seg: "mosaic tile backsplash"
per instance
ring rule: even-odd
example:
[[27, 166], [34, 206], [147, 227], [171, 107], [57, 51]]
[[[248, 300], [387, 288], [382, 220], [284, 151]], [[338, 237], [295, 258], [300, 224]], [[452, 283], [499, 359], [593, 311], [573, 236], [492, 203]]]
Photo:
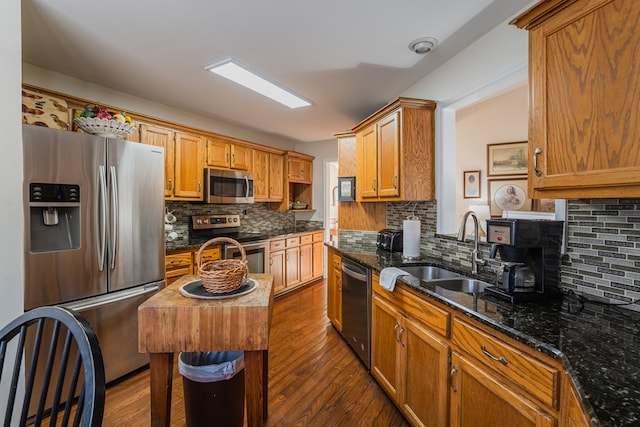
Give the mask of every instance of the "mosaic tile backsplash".
[[[640, 221], [640, 199], [581, 199], [568, 201], [568, 229], [567, 252], [562, 261], [561, 274], [561, 286], [565, 289], [608, 303], [635, 303], [622, 306], [640, 312]], [[472, 244], [459, 242], [454, 237], [436, 235], [436, 202], [387, 203], [387, 228], [402, 228], [402, 221], [409, 216], [417, 216], [421, 221], [421, 252], [459, 269], [471, 272], [470, 263]], [[376, 231], [370, 232], [340, 230], [340, 243], [375, 245]], [[483, 258], [489, 262], [481, 269], [481, 276], [494, 276], [500, 269], [500, 262], [489, 258], [490, 244], [480, 243]]]

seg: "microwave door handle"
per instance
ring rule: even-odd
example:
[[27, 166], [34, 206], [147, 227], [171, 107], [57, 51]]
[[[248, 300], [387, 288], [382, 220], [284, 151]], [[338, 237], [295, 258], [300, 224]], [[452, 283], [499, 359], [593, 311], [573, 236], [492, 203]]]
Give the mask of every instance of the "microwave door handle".
[[112, 205], [112, 223], [110, 241], [110, 268], [113, 270], [115, 267], [115, 259], [117, 243], [118, 225], [119, 218], [118, 217], [118, 202], [119, 200], [117, 187], [118, 189], [117, 176], [115, 166], [111, 166], [110, 169], [111, 179], [110, 183], [111, 187]]
[[249, 183], [248, 176], [245, 175], [244, 177], [245, 183], [245, 198], [248, 198], [249, 196]]
[[99, 192], [98, 199], [98, 209], [97, 216], [98, 214], [97, 229], [97, 244], [98, 266], [99, 271], [103, 271], [104, 269], [106, 246], [106, 207], [107, 203], [106, 194], [106, 180], [105, 167], [100, 164], [98, 172], [98, 181], [99, 183], [98, 188]]

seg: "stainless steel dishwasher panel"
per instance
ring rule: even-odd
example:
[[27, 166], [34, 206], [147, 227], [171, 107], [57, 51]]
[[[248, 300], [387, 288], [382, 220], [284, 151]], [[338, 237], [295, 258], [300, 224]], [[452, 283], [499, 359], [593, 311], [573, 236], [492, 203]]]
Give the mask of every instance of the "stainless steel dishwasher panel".
[[370, 368], [370, 342], [371, 320], [371, 273], [369, 268], [345, 258], [343, 258], [342, 267], [342, 308], [343, 322], [342, 333], [343, 337], [362, 361], [369, 370]]

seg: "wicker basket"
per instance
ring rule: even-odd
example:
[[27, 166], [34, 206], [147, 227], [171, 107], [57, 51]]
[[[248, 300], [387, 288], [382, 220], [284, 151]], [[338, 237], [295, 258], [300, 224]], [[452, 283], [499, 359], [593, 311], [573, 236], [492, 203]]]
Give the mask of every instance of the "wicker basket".
[[[224, 293], [233, 291], [241, 287], [242, 283], [248, 272], [246, 254], [242, 245], [234, 239], [224, 237], [220, 237], [209, 240], [200, 247], [197, 256], [198, 274], [202, 282], [204, 289], [211, 293]], [[224, 242], [234, 244], [240, 249], [242, 259], [215, 260], [202, 263], [201, 258], [202, 253], [205, 248], [210, 245], [219, 242]]]

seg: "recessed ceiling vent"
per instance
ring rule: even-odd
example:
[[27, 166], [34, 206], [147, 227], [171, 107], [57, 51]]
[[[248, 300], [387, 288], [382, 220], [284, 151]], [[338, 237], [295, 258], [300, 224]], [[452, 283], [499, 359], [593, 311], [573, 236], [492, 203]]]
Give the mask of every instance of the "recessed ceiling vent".
[[426, 37], [424, 38], [420, 38], [413, 41], [409, 44], [409, 49], [415, 53], [420, 55], [429, 53], [436, 47], [438, 42], [437, 39], [430, 37]]

